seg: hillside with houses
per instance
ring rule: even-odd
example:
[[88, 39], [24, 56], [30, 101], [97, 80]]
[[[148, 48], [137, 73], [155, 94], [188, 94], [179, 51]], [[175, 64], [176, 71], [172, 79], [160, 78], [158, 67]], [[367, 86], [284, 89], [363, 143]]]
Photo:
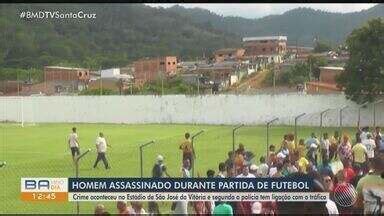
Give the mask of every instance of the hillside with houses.
[[[42, 8], [48, 9], [53, 6], [37, 4], [33, 5], [0, 5], [0, 27], [4, 30], [0, 37], [0, 95], [74, 95], [137, 94], [199, 94], [281, 92], [328, 93], [341, 92], [341, 88], [337, 86], [336, 77], [344, 70], [344, 66], [349, 57], [348, 50], [344, 42], [349, 33], [371, 18], [384, 16], [383, 5], [379, 4], [369, 9], [358, 12], [341, 14], [324, 12], [306, 8], [295, 9], [280, 15], [275, 15], [257, 19], [250, 19], [231, 17], [223, 17], [202, 9], [188, 9], [178, 6], [167, 8], [154, 8], [139, 4], [117, 6], [111, 5], [101, 8], [96, 5], [63, 5], [63, 8], [97, 12], [99, 19], [82, 21], [43, 20], [39, 22], [29, 19], [11, 18], [21, 10], [38, 10]], [[304, 21], [298, 23], [298, 16], [310, 15], [312, 22]]]

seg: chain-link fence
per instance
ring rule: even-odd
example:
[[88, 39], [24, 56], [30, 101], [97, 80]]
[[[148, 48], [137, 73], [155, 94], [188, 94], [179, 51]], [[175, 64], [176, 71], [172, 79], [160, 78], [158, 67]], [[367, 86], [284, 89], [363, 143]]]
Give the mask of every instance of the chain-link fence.
[[[134, 125], [118, 124], [54, 123], [50, 124], [44, 123], [33, 124], [41, 113], [40, 107], [50, 102], [43, 100], [43, 105], [37, 101], [31, 100], [24, 101], [20, 99], [17, 104], [18, 109], [7, 109], [7, 104], [2, 101], [3, 110], [0, 114], [4, 120], [9, 116], [16, 116], [17, 122], [11, 123], [0, 123], [1, 129], [0, 148], [1, 152], [0, 161], [6, 161], [7, 165], [0, 169], [0, 185], [2, 193], [0, 193], [0, 213], [76, 213], [76, 203], [58, 203], [24, 202], [20, 200], [20, 177], [75, 177], [75, 167], [68, 148], [67, 140], [70, 129], [75, 125], [78, 129], [81, 153], [91, 148], [91, 151], [80, 160], [79, 171], [80, 177], [141, 177], [141, 166], [139, 146], [154, 139], [154, 143], [143, 148], [143, 177], [151, 177], [152, 168], [158, 155], [163, 155], [169, 175], [173, 177], [181, 177], [182, 153], [178, 146], [184, 139], [184, 133], [189, 132], [192, 136], [203, 129], [205, 131], [194, 139], [194, 146], [196, 155], [194, 176], [205, 177], [207, 169], [218, 171], [218, 164], [228, 159], [228, 152], [232, 150], [234, 143], [236, 150], [242, 143], [246, 151], [253, 152], [252, 163], [259, 164], [259, 158], [267, 154], [267, 129], [265, 125], [254, 126], [247, 124], [237, 129], [233, 141], [233, 129], [235, 125], [225, 125], [144, 124]], [[339, 129], [340, 109], [332, 107], [326, 112], [309, 112], [297, 119], [297, 139], [307, 139], [313, 131], [319, 139], [322, 133], [326, 132], [330, 135]], [[295, 133], [295, 116], [285, 116], [280, 113], [280, 118], [271, 124], [269, 130], [269, 143], [279, 148], [285, 134]], [[100, 161], [97, 168], [93, 168], [96, 159], [95, 142], [98, 132], [103, 132], [110, 146], [106, 156], [112, 169], [106, 170]], [[79, 113], [85, 115], [90, 114], [85, 110], [80, 111], [68, 100], [59, 103], [73, 113], [69, 119], [75, 120], [84, 119]], [[113, 113], [105, 113], [101, 106], [113, 102], [113, 98], [99, 99], [99, 108], [90, 111], [98, 114], [101, 118], [94, 121], [103, 120], [102, 115], [113, 115]], [[360, 119], [361, 125], [371, 125], [372, 119], [371, 111], [369, 107], [362, 111]], [[92, 213], [95, 203], [82, 202], [80, 206], [80, 213]], [[357, 124], [356, 108], [351, 107], [344, 110], [343, 115], [353, 119]], [[161, 203], [160, 208], [163, 213], [170, 213], [170, 203]], [[105, 202], [106, 207], [111, 213], [116, 211], [115, 202]], [[342, 129], [347, 132], [354, 139], [355, 128], [345, 127]], [[125, 108], [121, 106], [118, 110], [122, 118], [127, 120], [127, 114], [121, 111]], [[43, 117], [55, 119], [55, 111]], [[377, 119], [382, 118], [383, 113], [377, 112]], [[168, 106], [173, 101], [168, 101], [163, 108]], [[271, 120], [276, 116], [270, 116]]]

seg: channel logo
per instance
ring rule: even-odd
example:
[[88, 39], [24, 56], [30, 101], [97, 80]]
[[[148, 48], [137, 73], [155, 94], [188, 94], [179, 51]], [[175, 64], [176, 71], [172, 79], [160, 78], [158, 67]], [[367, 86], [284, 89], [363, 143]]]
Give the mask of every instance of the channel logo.
[[21, 197], [20, 197], [22, 201], [44, 201], [44, 202], [48, 201], [61, 202], [68, 201], [68, 179], [64, 178], [21, 178]]
[[21, 181], [21, 192], [67, 192], [68, 190], [68, 180], [65, 178], [22, 178]]

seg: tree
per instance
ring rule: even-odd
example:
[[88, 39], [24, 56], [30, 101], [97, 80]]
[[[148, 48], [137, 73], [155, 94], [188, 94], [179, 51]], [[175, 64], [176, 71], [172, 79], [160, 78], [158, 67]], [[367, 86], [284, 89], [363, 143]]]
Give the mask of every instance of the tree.
[[315, 46], [313, 51], [316, 53], [326, 52], [332, 49], [331, 45], [328, 44], [328, 43], [321, 41], [316, 41]]
[[316, 80], [318, 80], [320, 75], [320, 67], [325, 66], [327, 64], [327, 60], [325, 58], [321, 57], [316, 57], [312, 55], [310, 55], [307, 60], [307, 64], [309, 68], [311, 74], [310, 75], [314, 77], [315, 77]]
[[[318, 81], [320, 74], [320, 67], [327, 65], [327, 60], [322, 57], [318, 57], [310, 55], [306, 62], [301, 62], [297, 63], [282, 71], [278, 73], [279, 75], [275, 77], [276, 84], [293, 86], [298, 84], [302, 84], [312, 80], [311, 78], [314, 77]], [[268, 85], [273, 85], [274, 73], [270, 66], [269, 71], [265, 79], [265, 83]]]
[[360, 28], [354, 30], [348, 37], [346, 42], [350, 55], [350, 57], [346, 64], [345, 70], [337, 79], [339, 86], [345, 88], [345, 93], [347, 98], [359, 103], [371, 102], [375, 100], [378, 96], [384, 92], [384, 36], [384, 22], [382, 18], [377, 18], [370, 21], [365, 25]]
[[298, 63], [296, 64], [287, 70], [289, 71], [283, 73], [279, 79], [278, 82], [282, 84], [288, 84], [289, 86], [293, 86], [298, 84], [302, 84], [305, 82], [309, 81], [309, 74], [308, 65], [304, 63]]

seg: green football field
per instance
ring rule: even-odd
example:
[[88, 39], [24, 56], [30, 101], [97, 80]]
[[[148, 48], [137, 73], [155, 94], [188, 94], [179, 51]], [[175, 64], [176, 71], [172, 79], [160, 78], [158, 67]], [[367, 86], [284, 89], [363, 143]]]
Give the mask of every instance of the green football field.
[[[144, 176], [149, 177], [157, 154], [163, 154], [170, 176], [180, 177], [181, 159], [181, 153], [178, 147], [183, 138], [185, 132], [195, 133], [201, 130], [206, 131], [195, 139], [196, 160], [195, 171], [203, 177], [208, 169], [217, 170], [218, 164], [226, 160], [228, 151], [232, 150], [232, 126], [195, 125], [177, 124], [157, 124], [137, 125], [115, 124], [37, 124], [33, 126], [29, 125], [22, 127], [16, 124], [0, 124], [0, 161], [6, 161], [7, 165], [0, 169], [0, 213], [76, 213], [76, 203], [20, 202], [20, 177], [75, 177], [75, 171], [67, 142], [67, 138], [73, 126], [77, 126], [81, 152], [91, 147], [92, 151], [81, 160], [80, 177], [140, 177], [139, 145], [151, 140], [155, 140], [155, 144], [144, 149]], [[256, 156], [254, 160], [257, 164], [260, 156], [265, 155], [266, 149], [266, 128], [262, 126], [246, 126], [236, 131], [236, 146], [242, 142], [248, 151], [252, 151]], [[106, 139], [112, 147], [108, 149], [107, 158], [111, 166], [111, 170], [105, 170], [101, 162], [96, 170], [92, 168], [96, 156], [94, 142], [99, 131], [104, 132]], [[270, 143], [279, 146], [283, 135], [294, 130], [292, 126], [272, 126], [270, 132]], [[307, 138], [312, 131], [320, 134], [320, 129], [316, 127], [299, 127], [298, 138]], [[96, 203], [81, 202], [80, 207], [80, 213], [92, 213]], [[105, 202], [107, 209], [110, 213], [116, 213], [116, 202]], [[170, 212], [168, 203], [161, 203], [160, 207], [163, 213]], [[323, 128], [324, 132], [332, 133], [336, 128]], [[348, 127], [349, 134], [352, 134], [352, 129]]]

